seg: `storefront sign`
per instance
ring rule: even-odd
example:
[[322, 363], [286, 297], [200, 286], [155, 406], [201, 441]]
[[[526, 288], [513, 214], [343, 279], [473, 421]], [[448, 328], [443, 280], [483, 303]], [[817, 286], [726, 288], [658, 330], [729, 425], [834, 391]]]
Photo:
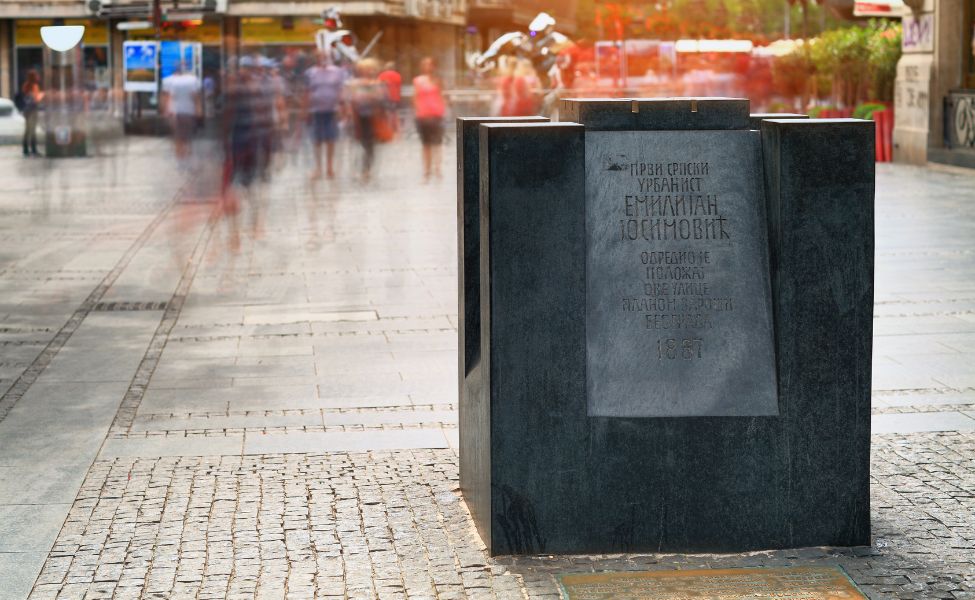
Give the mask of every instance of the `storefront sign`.
[[904, 16], [902, 20], [903, 29], [902, 40], [902, 49], [904, 53], [929, 52], [934, 52], [934, 21], [933, 14], [923, 14], [918, 17], [910, 16]]
[[[15, 43], [18, 47], [35, 46], [44, 46], [40, 34], [40, 27], [55, 25], [54, 19], [20, 19], [15, 21]], [[85, 46], [104, 46], [109, 44], [108, 26], [106, 22], [89, 19], [65, 19], [58, 24], [67, 25], [80, 25], [85, 27], [85, 32], [81, 43]]]
[[[188, 42], [196, 42], [206, 45], [216, 45], [221, 43], [222, 35], [220, 22], [204, 22], [188, 26], [176, 25], [163, 28], [160, 33], [160, 39]], [[155, 32], [153, 28], [127, 31], [127, 39], [135, 41], [139, 40], [146, 41], [155, 40]]]
[[156, 92], [158, 87], [158, 44], [153, 41], [127, 41], [123, 43], [124, 63], [124, 90], [130, 92]]
[[853, 13], [855, 17], [896, 17], [905, 14], [906, 8], [903, 0], [855, 0]]
[[242, 18], [240, 26], [240, 36], [242, 45], [285, 44], [315, 44], [315, 33], [321, 26], [310, 18], [299, 18], [255, 17], [253, 18]]

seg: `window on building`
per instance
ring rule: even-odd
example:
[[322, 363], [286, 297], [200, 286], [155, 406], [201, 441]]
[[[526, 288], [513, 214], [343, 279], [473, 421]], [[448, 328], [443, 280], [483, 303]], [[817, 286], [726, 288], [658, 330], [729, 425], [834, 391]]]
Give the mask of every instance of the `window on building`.
[[43, 75], [43, 50], [39, 47], [18, 47], [16, 50], [15, 61], [17, 85], [17, 90], [21, 89], [22, 85], [26, 81], [27, 73], [32, 70], [36, 70], [39, 75]]

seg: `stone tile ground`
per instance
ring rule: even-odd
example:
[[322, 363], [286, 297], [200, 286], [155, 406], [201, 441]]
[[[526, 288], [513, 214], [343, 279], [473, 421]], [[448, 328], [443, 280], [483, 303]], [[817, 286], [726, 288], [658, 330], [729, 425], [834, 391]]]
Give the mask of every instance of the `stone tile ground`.
[[[0, 598], [151, 598], [556, 598], [554, 573], [577, 571], [840, 563], [871, 598], [974, 598], [975, 567], [975, 188], [972, 174], [887, 165], [878, 168], [872, 505], [874, 546], [855, 549], [808, 549], [740, 555], [639, 555], [487, 558], [457, 492], [455, 210], [452, 179], [420, 185], [415, 139], [383, 148], [375, 182], [363, 187], [345, 175], [328, 184], [309, 186], [304, 154], [285, 157], [271, 180], [244, 197], [238, 218], [216, 218], [200, 184], [186, 185], [167, 160], [164, 141], [131, 139], [110, 158], [23, 165], [15, 154], [0, 154], [0, 167], [8, 178], [0, 188], [0, 527]], [[340, 173], [350, 174], [355, 152], [343, 146]]]
[[874, 547], [850, 549], [806, 549], [737, 555], [620, 555], [600, 557], [488, 558], [458, 494], [456, 454], [450, 450], [415, 450], [380, 453], [349, 453], [99, 460], [92, 467], [30, 598], [127, 598], [150, 597], [248, 598], [259, 597], [318, 598], [557, 598], [556, 573], [620, 570], [840, 564], [871, 598], [975, 598], [975, 460], [975, 433], [937, 433], [875, 436], [872, 487]]

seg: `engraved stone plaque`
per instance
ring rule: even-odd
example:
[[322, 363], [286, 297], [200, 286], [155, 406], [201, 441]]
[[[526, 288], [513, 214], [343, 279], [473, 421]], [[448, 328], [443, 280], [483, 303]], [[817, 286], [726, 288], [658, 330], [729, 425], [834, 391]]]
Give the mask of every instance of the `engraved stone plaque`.
[[688, 569], [666, 571], [642, 571], [571, 574], [558, 575], [564, 596], [570, 600], [742, 600], [867, 600], [841, 567], [785, 567], [781, 568]]
[[591, 131], [586, 133], [587, 303], [587, 364], [588, 410], [589, 416], [625, 417], [753, 416], [778, 415], [761, 150], [758, 132], [739, 131]]

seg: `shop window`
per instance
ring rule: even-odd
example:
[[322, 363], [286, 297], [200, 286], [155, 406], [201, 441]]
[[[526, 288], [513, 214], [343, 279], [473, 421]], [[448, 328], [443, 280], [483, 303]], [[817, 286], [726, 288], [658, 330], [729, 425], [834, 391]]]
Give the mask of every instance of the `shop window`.
[[31, 69], [36, 70], [39, 75], [43, 75], [43, 51], [41, 47], [20, 47], [16, 49], [16, 68], [17, 90], [21, 88], [26, 79], [27, 74]]
[[84, 79], [86, 87], [90, 90], [108, 89], [112, 86], [110, 70], [109, 71], [108, 48], [105, 46], [86, 47], [83, 48]]

